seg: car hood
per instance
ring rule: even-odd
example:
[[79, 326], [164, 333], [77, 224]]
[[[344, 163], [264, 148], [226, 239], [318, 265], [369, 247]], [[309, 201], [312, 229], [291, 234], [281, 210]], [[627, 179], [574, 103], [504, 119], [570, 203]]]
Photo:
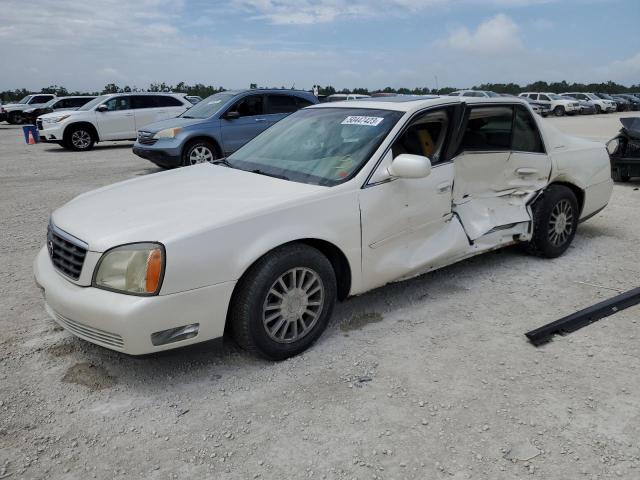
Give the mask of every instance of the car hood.
[[623, 125], [622, 132], [627, 134], [628, 136], [636, 139], [640, 139], [640, 117], [629, 117], [625, 118], [621, 118], [620, 121]]
[[179, 127], [184, 128], [194, 125], [209, 121], [208, 119], [192, 119], [180, 117], [176, 117], [156, 122], [142, 126], [139, 130], [152, 133], [156, 133], [162, 130], [170, 128], [175, 128]]
[[77, 110], [74, 110], [54, 111], [51, 113], [47, 113], [41, 116], [40, 118], [55, 118], [61, 116], [62, 114], [67, 115], [80, 115], [89, 113], [89, 111], [80, 111], [76, 109]]
[[56, 226], [88, 244], [91, 251], [102, 252], [115, 246], [133, 242], [156, 241], [166, 244], [187, 236], [251, 218], [264, 212], [298, 203], [303, 199], [319, 194], [328, 188], [283, 180], [217, 165], [204, 164], [145, 176], [112, 185], [80, 195], [54, 212], [51, 219]]

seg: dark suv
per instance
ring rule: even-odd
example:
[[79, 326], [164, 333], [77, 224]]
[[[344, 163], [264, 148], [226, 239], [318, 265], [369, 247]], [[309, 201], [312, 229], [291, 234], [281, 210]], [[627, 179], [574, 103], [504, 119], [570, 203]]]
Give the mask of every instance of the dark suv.
[[137, 140], [132, 150], [135, 154], [165, 168], [184, 166], [213, 161], [231, 154], [272, 125], [299, 109], [318, 103], [318, 99], [309, 92], [279, 89], [254, 89], [250, 90], [228, 91], [215, 94], [201, 101], [178, 117], [146, 125], [138, 129]]

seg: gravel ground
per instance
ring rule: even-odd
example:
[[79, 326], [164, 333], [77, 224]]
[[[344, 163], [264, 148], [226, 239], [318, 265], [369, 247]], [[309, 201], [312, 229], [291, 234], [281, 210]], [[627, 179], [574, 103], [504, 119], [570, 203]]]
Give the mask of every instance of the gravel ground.
[[[45, 314], [40, 292], [33, 283], [31, 263], [43, 241], [50, 211], [80, 193], [110, 183], [157, 170], [131, 153], [129, 144], [102, 144], [87, 154], [70, 153], [51, 145], [26, 146], [17, 127], [1, 125], [0, 136], [0, 479], [66, 478], [357, 479], [640, 479], [640, 392], [639, 307], [632, 308], [537, 349], [528, 344], [523, 333], [621, 291], [637, 287], [640, 267], [633, 259], [639, 251], [640, 223], [636, 223], [640, 194], [638, 182], [616, 185], [610, 207], [580, 228], [572, 248], [561, 258], [551, 261], [526, 256], [517, 249], [508, 249], [467, 260], [449, 268], [348, 300], [338, 306], [331, 326], [311, 351], [282, 363], [270, 363], [245, 354], [228, 341], [215, 341], [187, 349], [136, 359], [86, 343], [61, 330]], [[561, 130], [607, 140], [618, 130], [617, 114], [603, 116], [551, 119]]]

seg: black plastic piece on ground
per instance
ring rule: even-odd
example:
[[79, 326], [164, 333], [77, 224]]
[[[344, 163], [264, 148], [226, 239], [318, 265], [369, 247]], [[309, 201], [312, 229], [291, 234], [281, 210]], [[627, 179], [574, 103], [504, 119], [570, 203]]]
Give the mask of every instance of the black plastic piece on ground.
[[565, 335], [573, 332], [591, 324], [601, 319], [640, 303], [640, 288], [636, 288], [572, 314], [556, 321], [529, 332], [525, 334], [529, 340], [533, 345], [538, 346], [548, 342], [555, 334]]

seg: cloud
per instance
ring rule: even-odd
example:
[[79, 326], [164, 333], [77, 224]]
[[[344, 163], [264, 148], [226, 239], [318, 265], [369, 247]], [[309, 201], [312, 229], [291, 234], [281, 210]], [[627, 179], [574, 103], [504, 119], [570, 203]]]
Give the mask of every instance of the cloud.
[[436, 8], [450, 8], [456, 6], [470, 6], [510, 8], [523, 7], [559, 1], [560, 0], [457, 0], [453, 2], [449, 0], [232, 0], [231, 5], [237, 9], [249, 14], [252, 20], [263, 20], [276, 25], [304, 25], [349, 20], [363, 20], [388, 16], [404, 16], [419, 12], [427, 12]]
[[474, 30], [470, 30], [466, 27], [460, 27], [453, 31], [446, 40], [446, 45], [453, 49], [458, 50], [477, 53], [492, 53], [517, 50], [524, 48], [520, 34], [520, 28], [512, 19], [503, 14], [499, 14], [494, 17], [482, 23]]

